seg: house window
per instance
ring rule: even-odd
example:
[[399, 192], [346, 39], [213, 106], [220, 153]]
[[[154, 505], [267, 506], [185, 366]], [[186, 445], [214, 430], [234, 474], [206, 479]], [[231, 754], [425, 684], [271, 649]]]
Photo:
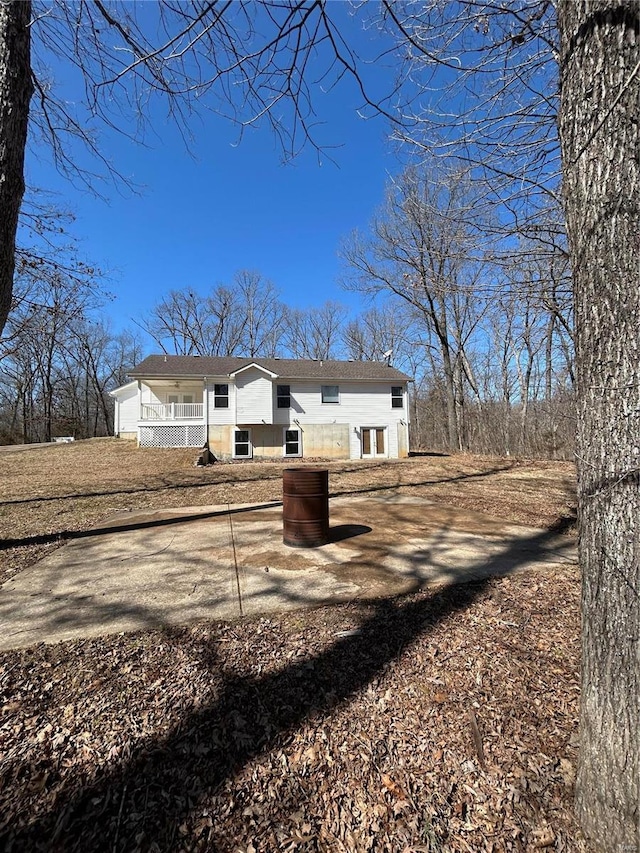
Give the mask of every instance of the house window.
[[193, 404], [194, 400], [192, 394], [184, 394], [182, 400], [183, 403], [188, 404]]
[[229, 388], [228, 384], [214, 384], [214, 409], [229, 408]]
[[179, 395], [175, 394], [171, 394], [167, 396], [167, 400], [168, 404], [175, 404], [179, 403]]
[[290, 408], [291, 403], [290, 394], [290, 385], [277, 385], [277, 409], [286, 409]]
[[404, 406], [403, 390], [402, 386], [391, 386], [391, 404], [392, 408], [403, 408]]
[[322, 403], [326, 403], [339, 404], [339, 386], [335, 385], [322, 385], [321, 388]]
[[238, 429], [234, 431], [234, 445], [233, 454], [234, 458], [251, 458], [252, 454], [252, 450], [250, 438], [250, 430]]
[[284, 433], [284, 457], [299, 457], [302, 455], [301, 446], [301, 431], [295, 428], [293, 429], [285, 428]]

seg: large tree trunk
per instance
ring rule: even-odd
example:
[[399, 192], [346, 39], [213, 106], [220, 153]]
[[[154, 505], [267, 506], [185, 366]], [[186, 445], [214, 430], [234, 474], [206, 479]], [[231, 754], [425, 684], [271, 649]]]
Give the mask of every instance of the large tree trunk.
[[31, 3], [26, 0], [22, 2], [8, 2], [0, 0], [0, 334], [3, 330], [11, 305], [15, 260], [15, 243], [19, 212], [24, 192], [24, 159], [27, 135], [29, 105], [33, 89], [30, 66], [30, 28]]
[[640, 638], [640, 289], [638, 255], [640, 180], [638, 117], [640, 94], [638, 5], [607, 0], [559, 0], [558, 17], [561, 41], [561, 87], [560, 124], [566, 213], [575, 289], [578, 427], [577, 444], [580, 559], [583, 575], [583, 656], [580, 749], [576, 796], [577, 813], [584, 830], [602, 852], [635, 853], [640, 849]]

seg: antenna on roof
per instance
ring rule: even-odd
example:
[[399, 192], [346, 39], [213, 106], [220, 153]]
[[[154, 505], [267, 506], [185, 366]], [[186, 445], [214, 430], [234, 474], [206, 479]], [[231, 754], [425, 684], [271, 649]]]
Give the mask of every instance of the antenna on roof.
[[387, 364], [390, 364], [391, 357], [393, 353], [393, 349], [390, 349], [383, 353], [383, 358], [387, 360]]

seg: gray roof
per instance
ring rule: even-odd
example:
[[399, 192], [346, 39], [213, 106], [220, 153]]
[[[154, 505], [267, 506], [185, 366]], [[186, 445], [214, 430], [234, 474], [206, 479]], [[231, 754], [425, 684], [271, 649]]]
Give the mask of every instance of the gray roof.
[[150, 355], [131, 370], [128, 375], [134, 378], [193, 377], [223, 377], [251, 364], [256, 364], [284, 379], [351, 380], [409, 381], [409, 377], [400, 371], [381, 362], [284, 359], [253, 357], [202, 357], [194, 356]]

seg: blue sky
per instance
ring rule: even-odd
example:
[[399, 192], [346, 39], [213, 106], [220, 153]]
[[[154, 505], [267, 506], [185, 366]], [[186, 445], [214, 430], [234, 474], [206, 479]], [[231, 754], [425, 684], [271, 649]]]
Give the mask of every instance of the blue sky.
[[[82, 256], [109, 273], [106, 285], [116, 298], [103, 309], [117, 331], [145, 316], [153, 305], [171, 289], [187, 286], [205, 292], [212, 285], [229, 282], [239, 269], [254, 269], [275, 283], [287, 305], [304, 308], [335, 299], [357, 309], [357, 297], [341, 289], [337, 281], [341, 267], [337, 254], [340, 241], [355, 228], [364, 229], [383, 196], [387, 176], [400, 168], [387, 140], [388, 126], [383, 118], [361, 119], [356, 112], [362, 101], [352, 83], [345, 83], [326, 95], [318, 89], [316, 105], [324, 122], [318, 136], [328, 144], [325, 154], [308, 147], [291, 163], [284, 165], [273, 135], [267, 127], [248, 131], [238, 145], [238, 132], [228, 121], [209, 113], [192, 124], [194, 140], [190, 157], [175, 126], [167, 121], [160, 106], [150, 120], [155, 133], [144, 147], [112, 132], [104, 132], [101, 145], [122, 173], [142, 187], [140, 195], [108, 189], [108, 203], [71, 184], [57, 173], [45, 148], [30, 148], [27, 160], [27, 184], [57, 192], [59, 205], [77, 217], [71, 231], [79, 239]], [[61, 66], [52, 68], [56, 77], [64, 81], [66, 96], [74, 100], [79, 94]], [[374, 69], [378, 83], [386, 83], [386, 70]]]

